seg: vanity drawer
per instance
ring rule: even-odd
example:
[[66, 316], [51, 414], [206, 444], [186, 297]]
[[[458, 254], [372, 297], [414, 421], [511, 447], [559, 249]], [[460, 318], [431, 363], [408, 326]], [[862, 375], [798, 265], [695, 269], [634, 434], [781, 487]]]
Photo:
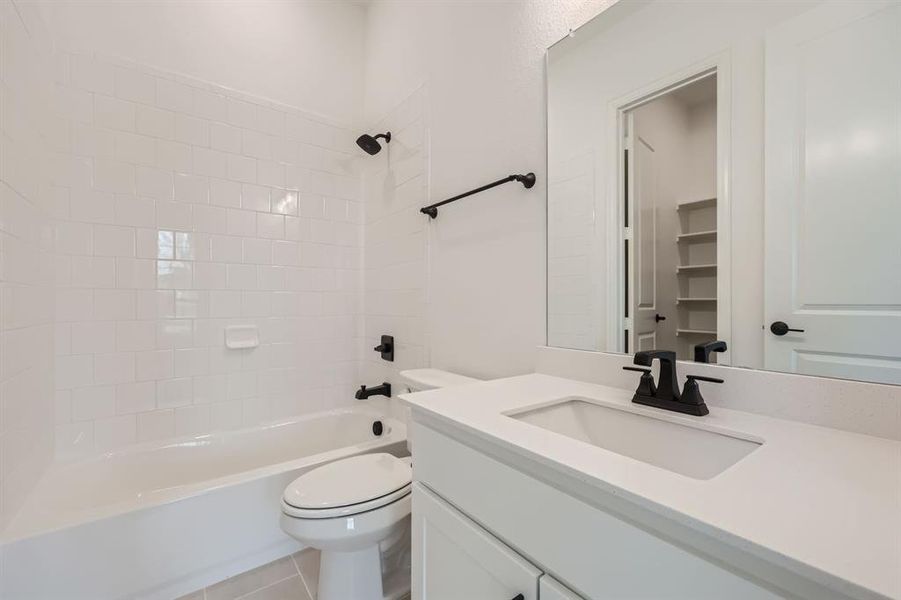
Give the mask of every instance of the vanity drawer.
[[783, 596], [593, 506], [587, 504], [424, 425], [413, 422], [416, 445], [414, 477], [537, 565], [587, 598], [655, 598], [730, 599], [734, 600], [779, 598]]

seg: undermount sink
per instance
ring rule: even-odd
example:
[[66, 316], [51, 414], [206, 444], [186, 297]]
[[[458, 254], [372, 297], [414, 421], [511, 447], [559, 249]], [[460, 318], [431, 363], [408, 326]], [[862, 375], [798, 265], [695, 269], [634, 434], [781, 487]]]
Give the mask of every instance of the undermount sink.
[[736, 463], [758, 448], [762, 442], [690, 426], [621, 409], [600, 405], [582, 398], [566, 398], [554, 404], [507, 413], [508, 417], [674, 472], [697, 479], [710, 479]]

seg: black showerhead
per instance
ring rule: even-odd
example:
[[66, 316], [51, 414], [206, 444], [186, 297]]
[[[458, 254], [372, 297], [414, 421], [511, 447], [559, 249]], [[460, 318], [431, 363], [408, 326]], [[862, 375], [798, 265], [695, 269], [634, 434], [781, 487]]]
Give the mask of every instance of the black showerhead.
[[385, 139], [386, 143], [390, 143], [391, 139], [391, 132], [384, 133], [373, 136], [368, 134], [361, 135], [356, 141], [357, 145], [366, 152], [371, 155], [375, 155], [381, 150], [381, 146], [377, 140], [381, 138]]

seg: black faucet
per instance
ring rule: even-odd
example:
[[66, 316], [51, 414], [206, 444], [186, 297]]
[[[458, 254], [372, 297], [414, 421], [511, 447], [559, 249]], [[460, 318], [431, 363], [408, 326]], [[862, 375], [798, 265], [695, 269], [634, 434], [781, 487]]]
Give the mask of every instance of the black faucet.
[[369, 388], [362, 384], [360, 388], [355, 394], [355, 398], [359, 400], [367, 399], [371, 396], [380, 395], [391, 397], [391, 384], [387, 382], [383, 382], [381, 385]]
[[[697, 416], [706, 416], [709, 412], [696, 381], [704, 381], [716, 383], [723, 383], [722, 379], [692, 375], [688, 376], [683, 393], [679, 391], [676, 370], [676, 356], [674, 352], [653, 350], [635, 353], [633, 363], [647, 368], [627, 367], [623, 369], [643, 372], [638, 387], [632, 399], [634, 403]], [[650, 368], [655, 358], [660, 361], [660, 383], [656, 386]]]
[[708, 343], [695, 345], [694, 350], [694, 362], [703, 363], [710, 363], [710, 354], [713, 352], [725, 352], [727, 349], [727, 344], [723, 341], [717, 340]]

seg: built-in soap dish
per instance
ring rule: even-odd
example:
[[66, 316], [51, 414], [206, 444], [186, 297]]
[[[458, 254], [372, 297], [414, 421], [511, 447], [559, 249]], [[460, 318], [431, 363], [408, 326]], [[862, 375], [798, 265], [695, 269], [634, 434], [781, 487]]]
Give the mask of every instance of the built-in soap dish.
[[259, 347], [259, 335], [257, 325], [235, 325], [225, 327], [225, 344], [228, 349], [247, 349]]

